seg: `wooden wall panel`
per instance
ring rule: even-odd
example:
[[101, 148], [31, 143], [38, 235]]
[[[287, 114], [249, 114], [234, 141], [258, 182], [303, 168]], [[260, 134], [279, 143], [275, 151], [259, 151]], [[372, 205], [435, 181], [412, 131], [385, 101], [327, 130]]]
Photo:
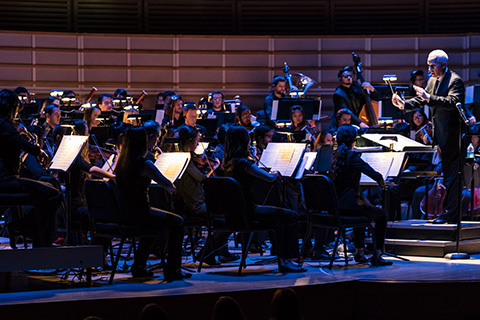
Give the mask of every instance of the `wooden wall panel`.
[[480, 34], [405, 36], [348, 36], [344, 37], [280, 36], [155, 36], [149, 35], [34, 33], [1, 31], [0, 36], [0, 85], [10, 89], [22, 84], [42, 98], [53, 89], [72, 89], [81, 97], [87, 95], [92, 86], [96, 86], [99, 93], [111, 92], [120, 87], [135, 95], [144, 90], [149, 93], [146, 104], [153, 106], [153, 99], [159, 91], [174, 90], [190, 101], [197, 101], [210, 92], [217, 89], [225, 92], [227, 100], [239, 93], [246, 104], [256, 108], [261, 106], [264, 98], [270, 90], [272, 76], [282, 74], [283, 62], [287, 61], [292, 73], [301, 72], [317, 80], [320, 86], [311, 90], [309, 94], [322, 96], [324, 111], [332, 107], [331, 95], [338, 84], [337, 71], [347, 65], [352, 65], [351, 51], [359, 53], [362, 59], [366, 79], [374, 84], [383, 84], [383, 74], [397, 74], [399, 84], [407, 84], [412, 69], [426, 70], [426, 58], [430, 50], [439, 47], [447, 48], [451, 68], [463, 76], [467, 85], [479, 82], [477, 71], [480, 67]]

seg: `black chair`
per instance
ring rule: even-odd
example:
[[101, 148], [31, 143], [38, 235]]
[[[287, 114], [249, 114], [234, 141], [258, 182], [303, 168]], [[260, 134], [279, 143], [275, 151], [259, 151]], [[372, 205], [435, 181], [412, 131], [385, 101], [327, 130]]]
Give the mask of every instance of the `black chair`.
[[159, 231], [155, 229], [150, 229], [132, 224], [126, 224], [122, 222], [123, 213], [120, 204], [116, 185], [112, 180], [108, 181], [100, 180], [86, 180], [84, 185], [87, 204], [89, 213], [93, 228], [93, 236], [112, 239], [115, 238], [120, 238], [120, 244], [115, 259], [112, 259], [112, 271], [108, 284], [112, 284], [123, 246], [126, 240], [129, 239], [134, 243], [136, 239], [144, 237], [156, 237]]
[[[240, 185], [235, 179], [227, 177], [210, 177], [204, 183], [205, 200], [207, 209], [208, 225], [208, 235], [205, 247], [207, 248], [211, 247], [211, 236], [213, 231], [237, 232], [250, 234], [246, 245], [242, 245], [242, 256], [237, 275], [241, 275], [242, 267], [246, 269], [246, 259], [254, 231], [274, 231], [273, 226], [267, 227], [254, 220], [248, 218], [247, 209], [242, 189]], [[198, 270], [200, 273], [203, 262], [204, 255], [203, 253]], [[280, 258], [278, 257], [278, 262], [280, 265]], [[220, 248], [212, 248], [217, 250]]]
[[372, 231], [372, 221], [366, 217], [362, 217], [342, 216], [338, 204], [338, 199], [333, 182], [328, 176], [322, 175], [306, 175], [302, 181], [307, 210], [308, 222], [308, 228], [302, 243], [302, 256], [305, 248], [305, 243], [311, 240], [312, 232], [313, 228], [318, 227], [328, 228], [337, 230], [337, 235], [335, 241], [335, 245], [328, 268], [331, 269], [335, 258], [335, 251], [338, 245], [340, 236], [343, 238], [345, 257], [345, 264], [348, 265], [347, 250], [345, 232], [346, 228], [365, 227]]

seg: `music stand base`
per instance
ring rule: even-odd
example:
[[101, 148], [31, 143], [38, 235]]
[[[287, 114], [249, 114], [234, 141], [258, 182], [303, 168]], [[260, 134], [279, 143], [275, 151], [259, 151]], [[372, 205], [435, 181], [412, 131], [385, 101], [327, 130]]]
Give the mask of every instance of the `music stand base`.
[[470, 258], [469, 254], [465, 253], [461, 253], [457, 252], [458, 253], [450, 253], [445, 255], [444, 258], [447, 259], [453, 260], [466, 259], [470, 259]]

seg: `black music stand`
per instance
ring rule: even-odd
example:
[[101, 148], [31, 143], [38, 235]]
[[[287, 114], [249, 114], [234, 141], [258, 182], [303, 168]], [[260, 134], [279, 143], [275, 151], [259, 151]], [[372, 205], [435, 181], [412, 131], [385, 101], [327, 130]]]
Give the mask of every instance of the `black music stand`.
[[[457, 215], [456, 238], [456, 252], [452, 253], [446, 254], [444, 258], [453, 260], [464, 259], [470, 259], [470, 255], [467, 253], [463, 253], [459, 252], [459, 248], [461, 225], [461, 221], [463, 212], [462, 207], [462, 184], [464, 156], [463, 155], [463, 142], [465, 138], [470, 135], [468, 134], [469, 128], [469, 122], [465, 115], [465, 114], [460, 103], [457, 103], [456, 106], [459, 113], [459, 118], [460, 126], [458, 135], [460, 162], [459, 169], [457, 173], [458, 185], [458, 192]], [[462, 134], [462, 127], [466, 126], [467, 130], [466, 134]], [[473, 193], [471, 196], [474, 197]]]

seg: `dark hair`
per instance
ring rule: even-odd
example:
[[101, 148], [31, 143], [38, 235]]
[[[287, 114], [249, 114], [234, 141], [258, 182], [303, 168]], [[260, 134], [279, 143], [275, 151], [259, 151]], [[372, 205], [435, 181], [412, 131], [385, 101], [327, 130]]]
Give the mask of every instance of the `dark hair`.
[[139, 317], [139, 320], [166, 320], [169, 318], [168, 317], [164, 309], [160, 306], [154, 303], [150, 303], [145, 306], [142, 310]]
[[12, 122], [17, 112], [20, 105], [19, 101], [18, 96], [15, 92], [10, 90], [5, 89], [1, 91], [0, 92], [0, 117], [4, 118], [4, 117], [8, 119], [9, 122]]
[[335, 116], [337, 124], [343, 115], [349, 115], [353, 117], [353, 112], [348, 109], [344, 108], [339, 110], [338, 110]]
[[273, 296], [270, 307], [270, 316], [272, 319], [281, 320], [285, 319], [292, 320], [298, 320], [302, 319], [300, 308], [299, 300], [297, 295], [293, 289], [289, 288], [282, 288], [276, 290]]
[[341, 171], [345, 165], [348, 152], [352, 143], [356, 141], [357, 133], [357, 129], [351, 125], [346, 124], [340, 126], [337, 131], [336, 139], [338, 147], [334, 155], [332, 163], [332, 171], [335, 178]]
[[247, 130], [242, 126], [232, 126], [227, 130], [225, 140], [224, 163], [225, 170], [229, 166], [233, 165], [235, 160], [248, 157], [249, 153], [249, 146], [250, 138]]
[[281, 76], [277, 76], [279, 75], [275, 76], [274, 77], [272, 80], [272, 86], [276, 86], [279, 82], [286, 82], [286, 81], [285, 77]]
[[98, 110], [100, 110], [101, 109], [95, 106], [93, 106], [86, 109], [85, 110], [84, 115], [84, 119], [86, 122], [88, 127], [90, 128], [92, 120], [91, 121], [91, 117], [93, 113], [93, 111]]
[[415, 70], [411, 72], [410, 77], [410, 82], [413, 84], [415, 81], [417, 76], [424, 76], [424, 72], [421, 70]]
[[244, 320], [245, 316], [240, 306], [236, 300], [228, 296], [222, 296], [215, 302], [212, 318], [212, 320]]
[[[428, 118], [422, 108], [419, 108], [412, 112], [411, 113], [409, 121], [411, 131], [412, 130], [417, 130], [428, 122]], [[420, 113], [423, 118], [423, 121], [420, 126], [416, 126], [413, 120], [416, 113]]]
[[116, 90], [115, 91], [113, 95], [116, 96], [128, 97], [126, 96], [128, 95], [126, 90], [122, 88], [120, 88]]
[[269, 126], [265, 125], [259, 125], [261, 126], [257, 126], [254, 131], [254, 138], [257, 143], [259, 142], [259, 140], [263, 138], [266, 134], [274, 129]]
[[331, 131], [327, 130], [322, 130], [317, 136], [317, 137], [314, 142], [314, 150], [315, 150], [320, 146], [324, 144], [325, 144], [325, 139], [328, 134], [331, 134], [333, 138], [333, 134]]
[[159, 132], [161, 127], [160, 124], [153, 120], [147, 120], [143, 125], [143, 127], [147, 133], [147, 135], [156, 134], [154, 133]]
[[54, 104], [50, 104], [48, 105], [44, 108], [44, 110], [45, 114], [52, 115], [52, 112], [53, 114], [55, 108], [59, 108], [59, 106]]
[[165, 114], [169, 116], [171, 118], [173, 118], [173, 109], [174, 111], [173, 105], [173, 101], [182, 100], [183, 100], [181, 96], [176, 94], [171, 95], [164, 104], [165, 106]]
[[75, 119], [74, 122], [73, 129], [73, 133], [76, 135], [85, 135], [87, 134], [86, 130], [86, 122], [82, 120], [78, 119]]
[[112, 98], [112, 95], [107, 93], [103, 93], [105, 94], [101, 94], [98, 98], [98, 104], [103, 104], [103, 99], [106, 98]]
[[248, 110], [249, 112], [249, 108], [248, 107], [244, 105], [240, 105], [236, 110], [236, 116], [239, 120], [240, 119], [243, 112], [243, 111], [247, 111]]
[[183, 108], [183, 112], [186, 114], [189, 110], [197, 110], [197, 106], [196, 105], [192, 103], [190, 103], [186, 104]]
[[225, 124], [223, 124], [217, 128], [216, 132], [217, 140], [219, 144], [223, 144], [225, 143], [225, 139], [226, 133], [229, 128], [229, 126]]
[[141, 127], [131, 127], [126, 132], [123, 140], [122, 149], [116, 168], [116, 174], [119, 185], [123, 182], [125, 185], [132, 182], [135, 177], [140, 176], [143, 165], [144, 157], [147, 151], [147, 135], [145, 130]]
[[18, 96], [20, 93], [24, 93], [28, 94], [28, 90], [24, 87], [20, 86], [16, 88], [13, 90]]
[[222, 98], [223, 101], [224, 99], [224, 93], [220, 91], [217, 90], [215, 91], [211, 93], [211, 95], [212, 99], [215, 94], [220, 94]]
[[[292, 126], [295, 130], [296, 127], [303, 127], [308, 124], [308, 122], [305, 118], [305, 115], [303, 109], [300, 105], [296, 105], [291, 107], [290, 119], [292, 122]], [[295, 127], [294, 123], [293, 122], [293, 115], [295, 111], [300, 111], [302, 115], [303, 119], [303, 120], [299, 125]]]
[[71, 90], [64, 90], [63, 93], [64, 94], [61, 96], [66, 97], [70, 94], [73, 94], [74, 98], [75, 96], [75, 92]]
[[350, 66], [345, 66], [345, 67], [338, 71], [338, 78], [342, 78], [343, 73], [346, 71], [353, 72], [353, 68]]
[[197, 129], [193, 127], [185, 125], [182, 125], [179, 129], [179, 141], [180, 149], [184, 151], [186, 147], [193, 142], [198, 135], [199, 133]]

